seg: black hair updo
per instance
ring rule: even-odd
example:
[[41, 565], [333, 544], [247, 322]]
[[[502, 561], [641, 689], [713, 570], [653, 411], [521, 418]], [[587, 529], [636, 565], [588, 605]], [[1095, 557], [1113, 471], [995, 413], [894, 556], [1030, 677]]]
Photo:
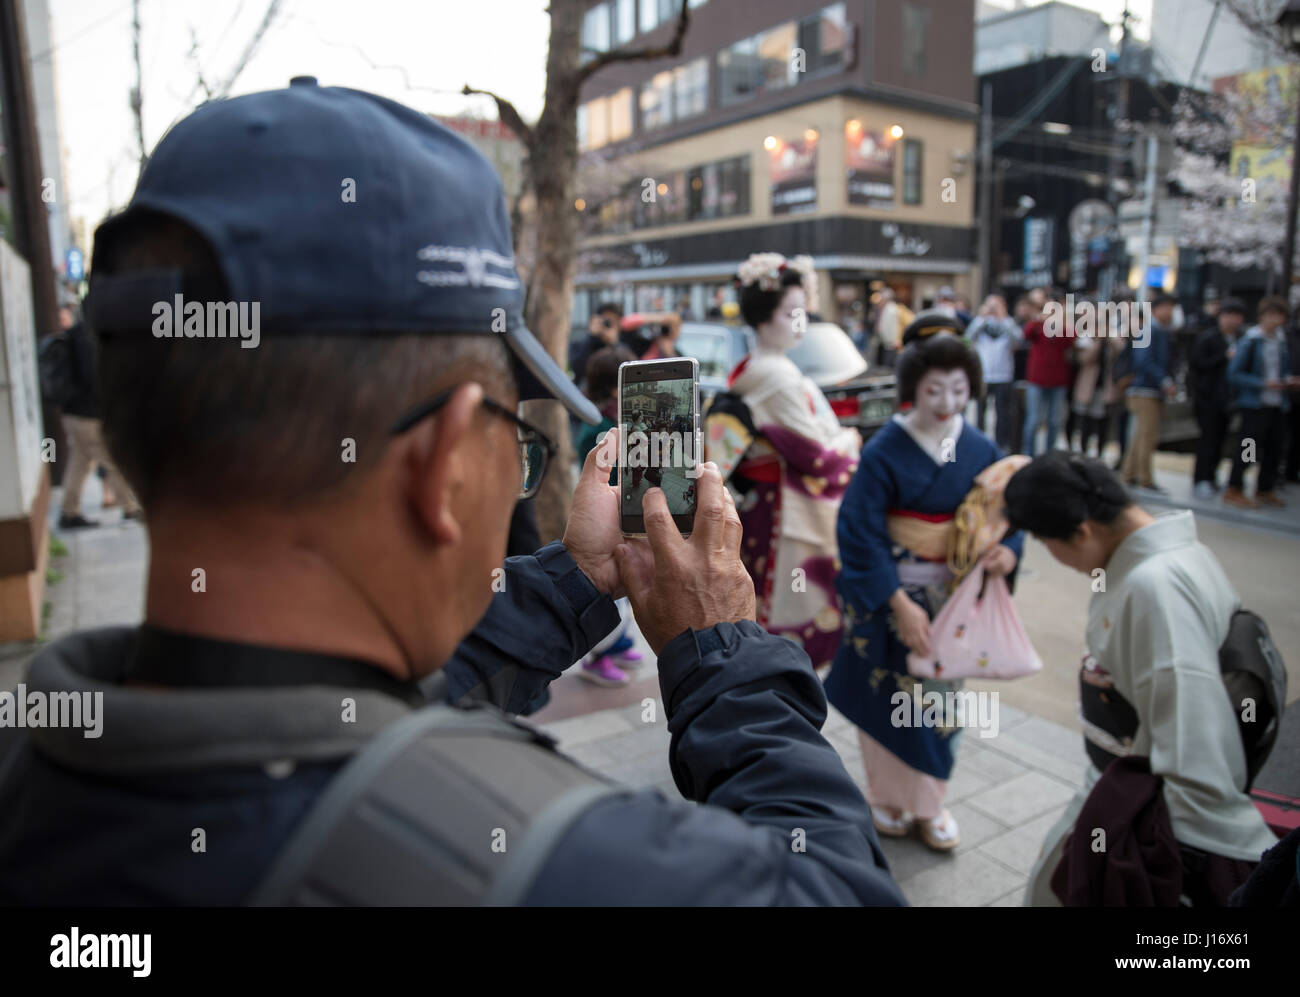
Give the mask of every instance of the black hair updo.
[[979, 398], [982, 392], [982, 367], [977, 353], [964, 340], [949, 332], [938, 332], [916, 339], [904, 349], [895, 370], [898, 386], [899, 403], [914, 403], [918, 384], [929, 370], [949, 371], [960, 369], [967, 373], [971, 398]]
[[779, 273], [780, 288], [776, 290], [763, 290], [757, 281], [745, 285], [736, 277], [735, 284], [739, 293], [739, 307], [742, 318], [748, 325], [756, 330], [758, 326], [770, 320], [790, 287], [802, 286], [802, 274], [790, 266]]
[[1010, 478], [1003, 491], [1007, 514], [1013, 530], [1023, 529], [1040, 538], [1070, 540], [1084, 521], [1089, 520], [1106, 525], [1113, 523], [1132, 502], [1127, 490], [1107, 465], [1100, 460], [1060, 450], [1053, 450], [1029, 463]]

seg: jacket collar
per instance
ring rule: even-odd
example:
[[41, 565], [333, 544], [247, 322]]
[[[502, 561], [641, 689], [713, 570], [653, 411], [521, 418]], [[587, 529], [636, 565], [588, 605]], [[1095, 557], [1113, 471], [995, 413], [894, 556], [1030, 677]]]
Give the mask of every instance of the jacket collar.
[[402, 699], [373, 689], [318, 685], [284, 687], [159, 690], [121, 685], [134, 646], [136, 629], [118, 627], [78, 632], [53, 643], [32, 660], [25, 682], [27, 694], [102, 693], [100, 737], [88, 737], [82, 728], [31, 727], [28, 732], [40, 751], [55, 761], [79, 771], [105, 773], [173, 771], [224, 766], [261, 765], [271, 761], [322, 761], [350, 756], [387, 725], [412, 711]]

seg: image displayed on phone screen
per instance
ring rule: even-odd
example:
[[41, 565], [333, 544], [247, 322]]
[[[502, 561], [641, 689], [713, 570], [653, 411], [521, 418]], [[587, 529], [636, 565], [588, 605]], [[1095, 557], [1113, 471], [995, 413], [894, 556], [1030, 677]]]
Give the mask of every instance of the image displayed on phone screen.
[[689, 530], [694, 515], [696, 488], [695, 424], [696, 386], [694, 378], [688, 376], [654, 380], [622, 379], [620, 400], [622, 435], [626, 442], [620, 481], [624, 527], [626, 532], [642, 532], [637, 523], [643, 514], [642, 500], [648, 490], [655, 487], [663, 489], [670, 512], [679, 525]]

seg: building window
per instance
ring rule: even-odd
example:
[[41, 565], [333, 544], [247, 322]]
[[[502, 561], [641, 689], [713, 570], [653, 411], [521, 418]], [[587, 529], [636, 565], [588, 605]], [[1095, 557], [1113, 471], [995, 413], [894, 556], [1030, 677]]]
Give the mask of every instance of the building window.
[[763, 89], [771, 91], [794, 85], [798, 77], [792, 56], [797, 40], [797, 23], [791, 22], [772, 29], [758, 36], [757, 48], [760, 69], [759, 84]]
[[610, 143], [610, 99], [606, 97], [598, 97], [586, 103], [586, 140], [589, 148], [597, 149]]
[[804, 50], [806, 57], [806, 75], [812, 75], [838, 68], [846, 61], [848, 53], [848, 31], [844, 3], [837, 3], [826, 7], [814, 15], [801, 19], [798, 24], [800, 48]]
[[636, 0], [615, 0], [614, 29], [614, 43], [615, 47], [621, 46], [632, 40], [636, 33]]
[[616, 230], [622, 230], [630, 223], [632, 228], [639, 229], [748, 214], [750, 209], [750, 156], [742, 156], [669, 173], [657, 178], [654, 201], [645, 200], [641, 182], [630, 183], [615, 200], [625, 206], [621, 209], [601, 214], [602, 219], [616, 220]]
[[[845, 18], [845, 4], [841, 2], [823, 8], [815, 14], [777, 26], [759, 34], [735, 43], [718, 53], [719, 99], [723, 105], [738, 103], [760, 92], [780, 90], [797, 84], [804, 77], [836, 69], [846, 61], [848, 54], [848, 30]], [[795, 59], [796, 48], [802, 52], [802, 66]]]
[[673, 71], [675, 99], [674, 110], [674, 119], [680, 120], [706, 112], [708, 105], [708, 58], [700, 58], [678, 67]]
[[577, 132], [579, 149], [585, 149], [589, 148], [588, 110], [588, 105], [584, 104], [577, 107]]
[[633, 130], [633, 90], [629, 87], [625, 87], [609, 97], [609, 142], [618, 142], [631, 137]]
[[750, 210], [750, 157], [746, 155], [723, 161], [718, 164], [718, 194], [714, 217], [729, 217], [748, 214]]
[[594, 52], [604, 52], [610, 49], [610, 3], [601, 3], [589, 9], [584, 16], [582, 30], [582, 46], [585, 51], [582, 56], [587, 59], [591, 58]]
[[749, 38], [736, 43], [718, 53], [719, 85], [719, 100], [724, 105], [733, 104], [749, 98], [756, 93], [760, 85], [760, 76], [757, 70], [757, 39]]
[[903, 68], [905, 73], [915, 75], [924, 75], [926, 71], [926, 55], [928, 31], [928, 24], [930, 13], [928, 9], [909, 4], [903, 4]]
[[919, 205], [922, 200], [922, 142], [912, 139], [905, 139], [903, 145], [903, 169], [902, 198], [904, 204]]
[[640, 95], [641, 123], [642, 130], [647, 131], [663, 127], [672, 122], [673, 72], [664, 71], [657, 74], [642, 87]]
[[679, 8], [679, 0], [639, 0], [640, 6], [640, 28], [642, 32], [652, 31], [661, 24], [675, 21]]

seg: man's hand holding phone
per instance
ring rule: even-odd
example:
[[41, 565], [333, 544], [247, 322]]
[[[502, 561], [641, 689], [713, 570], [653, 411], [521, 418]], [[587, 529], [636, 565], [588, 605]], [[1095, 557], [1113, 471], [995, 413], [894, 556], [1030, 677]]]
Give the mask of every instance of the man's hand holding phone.
[[619, 487], [609, 484], [610, 473], [618, 458], [618, 428], [612, 428], [598, 445], [587, 455], [574, 496], [563, 540], [566, 549], [597, 590], [618, 598], [624, 595], [623, 587], [613, 550], [624, 541], [620, 525]]
[[740, 559], [742, 526], [732, 498], [714, 464], [707, 463], [698, 478], [693, 530], [689, 538], [684, 538], [673, 519], [662, 489], [649, 489], [642, 501], [647, 540], [626, 540], [614, 549], [619, 572], [640, 628], [655, 653], [687, 629], [703, 630], [716, 624], [755, 618], [756, 604], [753, 582]]

